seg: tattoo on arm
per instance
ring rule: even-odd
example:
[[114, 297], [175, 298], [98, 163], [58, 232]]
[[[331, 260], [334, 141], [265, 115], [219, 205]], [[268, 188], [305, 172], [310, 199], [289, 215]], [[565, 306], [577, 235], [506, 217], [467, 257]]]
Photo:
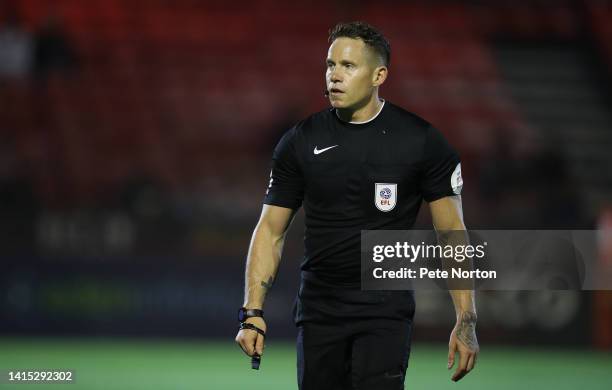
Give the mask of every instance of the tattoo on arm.
[[478, 343], [475, 332], [476, 322], [477, 317], [475, 313], [471, 312], [465, 312], [461, 314], [456, 333], [458, 339], [468, 347], [472, 350], [478, 349]]
[[272, 287], [274, 280], [272, 276], [270, 276], [267, 282], [265, 281], [261, 281], [261, 286], [268, 290]]

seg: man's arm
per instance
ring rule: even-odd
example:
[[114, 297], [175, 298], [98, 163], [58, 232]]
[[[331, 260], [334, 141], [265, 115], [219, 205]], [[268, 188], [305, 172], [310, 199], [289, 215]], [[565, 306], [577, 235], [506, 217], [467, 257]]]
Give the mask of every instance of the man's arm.
[[[248, 252], [245, 276], [245, 284], [244, 307], [251, 309], [263, 309], [266, 293], [272, 285], [278, 269], [284, 244], [286, 233], [295, 214], [295, 210], [287, 208], [269, 205], [264, 205], [259, 221], [254, 231]], [[264, 348], [264, 337], [253, 330], [244, 329], [237, 332], [236, 341], [245, 353], [251, 356], [256, 352], [261, 356]], [[253, 317], [246, 320], [266, 332], [266, 323], [262, 317]]]
[[[452, 377], [453, 382], [459, 380], [474, 368], [479, 351], [479, 347], [475, 331], [477, 317], [473, 290], [450, 290], [456, 313], [456, 324], [451, 334], [449, 342], [448, 369], [453, 367], [455, 360], [455, 353], [459, 352], [459, 363], [455, 372]], [[434, 227], [438, 231], [461, 230], [465, 231], [462, 212], [461, 197], [457, 195], [442, 198], [429, 203]]]

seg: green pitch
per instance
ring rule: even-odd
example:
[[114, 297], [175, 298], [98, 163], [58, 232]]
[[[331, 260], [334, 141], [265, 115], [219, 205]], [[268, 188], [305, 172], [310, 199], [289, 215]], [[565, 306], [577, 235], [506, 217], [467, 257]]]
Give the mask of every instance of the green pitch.
[[[268, 342], [260, 371], [250, 370], [250, 361], [232, 341], [224, 342], [196, 340], [190, 341], [144, 340], [40, 339], [0, 339], [0, 369], [34, 369], [53, 368], [74, 370], [76, 383], [67, 385], [19, 385], [1, 384], [0, 389], [69, 389], [140, 390], [163, 389], [276, 390], [297, 389], [294, 346], [287, 342]], [[446, 346], [414, 343], [406, 383], [407, 389], [518, 389], [522, 388], [545, 389], [612, 389], [612, 354], [583, 350], [496, 347], [484, 345], [476, 370], [456, 384], [450, 381], [450, 372], [446, 370]]]

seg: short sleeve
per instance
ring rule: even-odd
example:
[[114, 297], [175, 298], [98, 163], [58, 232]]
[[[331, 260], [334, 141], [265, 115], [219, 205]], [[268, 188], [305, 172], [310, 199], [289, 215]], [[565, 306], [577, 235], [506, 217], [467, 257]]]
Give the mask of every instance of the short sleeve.
[[302, 204], [304, 193], [304, 183], [303, 172], [299, 163], [298, 152], [296, 145], [296, 136], [297, 130], [294, 128], [285, 133], [277, 145], [273, 153], [269, 185], [264, 200], [265, 204], [272, 205], [294, 209], [298, 209]]
[[451, 147], [438, 130], [430, 126], [427, 132], [424, 148], [422, 171], [421, 190], [424, 198], [428, 203], [447, 196], [460, 195], [463, 187], [460, 159], [456, 151]]

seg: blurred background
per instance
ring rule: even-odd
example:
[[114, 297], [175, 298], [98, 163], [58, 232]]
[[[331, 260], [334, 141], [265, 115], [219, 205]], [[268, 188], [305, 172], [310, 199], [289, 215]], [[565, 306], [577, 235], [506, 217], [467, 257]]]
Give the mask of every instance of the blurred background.
[[[271, 0], [218, 2], [194, 0], [0, 0], [0, 369], [73, 368], [80, 388], [281, 389], [296, 388], [294, 338], [291, 310], [298, 282], [303, 229], [302, 213], [294, 222], [278, 277], [265, 305], [270, 334], [261, 372], [254, 371], [233, 341], [237, 328], [236, 313], [242, 302], [245, 255], [267, 186], [271, 153], [281, 134], [299, 120], [328, 106], [323, 94], [328, 30], [339, 21], [364, 20], [380, 28], [392, 44], [390, 75], [380, 95], [432, 122], [460, 152], [465, 183], [463, 197], [466, 226], [481, 229], [601, 229], [600, 261], [612, 263], [612, 4], [607, 1], [315, 1], [295, 3]], [[514, 389], [527, 383], [544, 388], [609, 388], [612, 357], [612, 295], [608, 292], [517, 292], [478, 292], [481, 363], [458, 387]], [[419, 292], [412, 358], [406, 385], [411, 388], [445, 388], [451, 385], [446, 372], [446, 344], [454, 321], [452, 305], [446, 292]], [[417, 226], [430, 227], [427, 207], [423, 207]]]

